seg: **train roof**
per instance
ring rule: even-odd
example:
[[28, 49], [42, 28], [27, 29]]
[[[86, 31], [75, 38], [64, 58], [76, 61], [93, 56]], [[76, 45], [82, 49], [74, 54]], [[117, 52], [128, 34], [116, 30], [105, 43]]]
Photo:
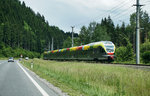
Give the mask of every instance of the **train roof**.
[[[93, 45], [102, 43], [105, 44], [114, 44], [110, 41], [98, 41], [100, 42], [95, 42], [87, 44], [86, 45], [92, 46]], [[83, 44], [83, 46], [84, 46], [84, 45]]]

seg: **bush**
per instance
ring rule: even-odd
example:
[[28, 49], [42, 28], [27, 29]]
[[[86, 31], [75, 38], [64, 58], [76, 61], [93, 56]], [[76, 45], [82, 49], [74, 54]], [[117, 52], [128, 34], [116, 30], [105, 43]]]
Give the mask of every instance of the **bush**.
[[20, 48], [16, 48], [12, 49], [11, 47], [4, 47], [0, 49], [0, 57], [16, 57], [14, 58], [18, 57], [16, 58], [20, 57], [21, 53], [23, 55], [23, 59], [24, 57], [35, 58], [40, 58], [40, 53], [30, 51]]
[[140, 48], [140, 52], [143, 53], [146, 51], [150, 51], [150, 42], [147, 40], [145, 43], [141, 44]]
[[13, 57], [15, 52], [14, 51], [11, 47], [7, 47], [7, 48], [2, 49], [2, 53], [4, 57]]
[[116, 49], [116, 53], [115, 54], [117, 58], [116, 57], [116, 61], [125, 61], [126, 57], [125, 58], [126, 53], [126, 49], [127, 51], [126, 47], [122, 47], [124, 46], [120, 47]]
[[117, 48], [115, 53], [116, 55], [116, 61], [122, 61], [120, 62], [125, 61], [132, 61], [134, 59], [134, 55], [132, 45], [131, 43], [128, 43], [126, 47], [124, 46], [120, 46], [122, 47]]
[[143, 63], [149, 63], [150, 61], [150, 41], [148, 40], [146, 40], [145, 43], [141, 44], [140, 48], [141, 58], [143, 61]]
[[150, 63], [150, 51], [147, 51], [142, 54], [142, 59], [144, 63]]

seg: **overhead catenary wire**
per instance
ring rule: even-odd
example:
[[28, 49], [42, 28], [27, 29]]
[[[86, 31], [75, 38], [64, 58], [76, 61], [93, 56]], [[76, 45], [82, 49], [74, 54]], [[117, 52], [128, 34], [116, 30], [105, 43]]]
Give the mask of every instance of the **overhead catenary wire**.
[[119, 18], [123, 16], [124, 18], [127, 14], [128, 15], [134, 11], [135, 10], [130, 8], [132, 7], [129, 8], [124, 10], [123, 12], [113, 15], [111, 18], [115, 19]]
[[[122, 7], [125, 6], [128, 3], [129, 3], [128, 0], [119, 2], [119, 4], [116, 5], [115, 7], [112, 8], [109, 10], [108, 11], [107, 10], [105, 14], [102, 14], [92, 19], [75, 25], [75, 26], [79, 26], [84, 24], [90, 21], [95, 21], [95, 20], [101, 19], [101, 18], [106, 17], [106, 14], [108, 16], [109, 14], [108, 13], [114, 13], [115, 14], [115, 13], [118, 13], [118, 10]], [[116, 12], [114, 13], [114, 12]], [[119, 14], [120, 14], [120, 13]]]
[[144, 1], [141, 3], [149, 3], [150, 1]]
[[[129, 5], [125, 7], [129, 7], [124, 9], [123, 7], [122, 10], [123, 11], [119, 11], [115, 14], [111, 14], [110, 17], [111, 15], [111, 19], [114, 19], [112, 20], [120, 22], [121, 19], [122, 22], [126, 21], [128, 21], [126, 20], [130, 18], [130, 14], [134, 13], [135, 11], [136, 10], [132, 7], [133, 3], [134, 2], [130, 2], [130, 4], [127, 4]], [[126, 17], [126, 18], [125, 19], [125, 17]]]
[[[122, 17], [123, 16], [124, 17], [127, 13], [132, 12], [131, 9], [132, 11], [131, 7], [132, 9], [132, 1], [130, 6], [128, 3], [129, 7], [129, 8], [124, 9], [121, 11], [120, 12], [118, 11], [114, 14], [110, 15], [112, 19], [116, 19]], [[128, 6], [127, 5], [127, 7], [128, 7]]]
[[[122, 1], [120, 5], [119, 3], [120, 6], [117, 5], [111, 9], [106, 12], [112, 13], [117, 12], [119, 9], [120, 8], [127, 4], [128, 2], [123, 1], [123, 3]], [[104, 15], [108, 15], [109, 14], [104, 14], [100, 17], [105, 17], [103, 16], [107, 17]], [[97, 17], [98, 19], [100, 18], [98, 17]]]

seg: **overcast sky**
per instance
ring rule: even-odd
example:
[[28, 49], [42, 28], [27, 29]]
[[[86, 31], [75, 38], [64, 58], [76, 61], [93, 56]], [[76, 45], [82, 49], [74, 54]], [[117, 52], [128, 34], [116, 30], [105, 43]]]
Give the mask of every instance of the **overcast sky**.
[[[110, 15], [113, 20], [115, 24], [120, 24], [124, 21], [127, 25], [129, 22], [129, 17], [131, 13], [135, 12], [135, 7], [132, 7], [132, 5], [136, 3], [136, 0], [21, 0], [19, 1], [23, 1], [27, 4], [25, 5], [28, 6], [33, 9], [36, 13], [39, 12], [42, 16], [43, 14], [45, 18], [49, 23], [49, 25], [53, 25], [57, 26], [62, 30], [66, 32], [71, 31], [71, 26], [75, 26], [74, 32], [79, 33], [80, 29], [83, 25], [88, 26], [89, 23], [93, 21], [100, 22], [102, 18], [107, 17]], [[150, 0], [142, 0], [141, 3], [147, 5], [142, 8], [145, 10], [150, 14]]]

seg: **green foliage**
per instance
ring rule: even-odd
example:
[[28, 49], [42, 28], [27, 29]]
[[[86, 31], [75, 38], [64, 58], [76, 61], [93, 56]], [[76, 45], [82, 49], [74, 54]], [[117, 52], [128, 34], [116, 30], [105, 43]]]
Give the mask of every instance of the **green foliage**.
[[40, 58], [40, 54], [36, 52], [33, 52], [25, 50], [21, 48], [17, 48], [13, 49], [10, 47], [2, 47], [4, 48], [0, 49], [0, 57], [15, 57], [19, 58], [21, 55], [22, 53], [23, 57], [36, 58]]
[[81, 38], [78, 37], [74, 38], [74, 46], [80, 46], [81, 45], [80, 40], [80, 39]]
[[106, 31], [110, 39], [110, 40], [114, 42], [115, 38], [115, 34], [114, 36], [115, 32], [115, 27], [113, 22], [110, 16], [107, 17], [109, 18], [106, 18], [102, 19], [101, 24], [100, 25], [106, 28]]
[[113, 23], [110, 17], [109, 16], [107, 20], [106, 17], [103, 21], [103, 18], [101, 24], [99, 24], [95, 22], [91, 22], [88, 27], [88, 28], [84, 26], [82, 27], [80, 32], [79, 37], [80, 40], [78, 44], [83, 44], [81, 45], [87, 44], [93, 42], [100, 41], [111, 40], [111, 35], [112, 37], [115, 29], [114, 30], [114, 26]]
[[150, 51], [147, 51], [142, 54], [142, 59], [144, 63], [150, 63]]
[[141, 54], [145, 52], [146, 51], [150, 51], [150, 41], [146, 40], [146, 42], [142, 44], [141, 43], [140, 50]]
[[[148, 38], [148, 33], [150, 30], [150, 25], [149, 27], [150, 23], [150, 19], [148, 13], [146, 11], [140, 10], [140, 27], [143, 28], [144, 28], [144, 30], [140, 30], [141, 43], [144, 43], [146, 38], [147, 40]], [[132, 41], [132, 43], [135, 43], [135, 35], [136, 21], [136, 13], [134, 13], [130, 15], [130, 27], [131, 25], [130, 36], [131, 36], [130, 41]]]
[[70, 36], [63, 42], [63, 48], [68, 48], [72, 46], [72, 40]]
[[[87, 44], [84, 42], [90, 42], [102, 40], [108, 40], [112, 41], [115, 45], [119, 47], [122, 46], [127, 46], [126, 38], [130, 41], [133, 46], [134, 53], [135, 51], [136, 53], [135, 42], [136, 38], [135, 34], [136, 24], [136, 13], [134, 13], [130, 15], [130, 24], [125, 24], [122, 20], [122, 25], [118, 25], [115, 27], [113, 22], [110, 16], [107, 17], [109, 18], [103, 18], [101, 21], [101, 23], [96, 23], [96, 22], [92, 24], [93, 23], [90, 23], [88, 28], [87, 28], [84, 26], [82, 27], [79, 35], [81, 40], [82, 44]], [[145, 41], [145, 39], [150, 40], [150, 19], [148, 13], [146, 11], [140, 10], [140, 24], [141, 28], [144, 28], [144, 30], [141, 30], [140, 33], [141, 36], [140, 37], [141, 43], [144, 43]], [[86, 33], [91, 34], [92, 40], [91, 39]], [[92, 34], [90, 33], [92, 29]], [[97, 26], [94, 26], [95, 25]]]
[[92, 36], [93, 40], [94, 41], [96, 42], [97, 41], [109, 41], [110, 40], [110, 36], [107, 34], [106, 27], [105, 26], [97, 25], [97, 28], [96, 26], [95, 30], [93, 34], [93, 38]]
[[127, 53], [127, 48], [123, 46], [121, 47], [119, 47], [117, 48], [115, 53], [116, 57], [116, 61], [126, 61], [126, 56], [127, 58], [126, 54], [127, 56], [126, 51]]
[[[81, 62], [61, 62], [45, 60], [33, 59], [35, 60], [28, 60], [23, 63], [24, 65], [25, 66], [29, 68], [38, 74], [41, 77], [47, 80], [62, 89], [63, 92], [67, 92], [69, 96], [149, 96], [150, 94], [150, 89], [149, 84], [150, 86], [150, 80], [149, 75], [150, 77], [150, 72], [148, 71], [129, 68], [125, 67], [113, 66], [114, 65], [109, 66], [102, 64], [97, 64]], [[32, 69], [31, 68], [31, 61], [34, 64]]]
[[127, 61], [132, 61], [134, 59], [134, 55], [132, 45], [129, 41], [126, 47], [124, 46], [119, 47], [117, 48], [115, 53], [116, 57], [116, 61], [118, 62]]
[[150, 61], [150, 41], [146, 40], [146, 42], [141, 45], [140, 50], [142, 59], [144, 63], [149, 63]]
[[88, 27], [88, 28], [84, 26], [82, 27], [79, 35], [79, 39], [80, 41], [79, 40], [77, 44], [82, 45], [90, 43], [93, 41], [93, 34], [97, 24], [96, 22], [91, 22]]
[[[66, 40], [64, 32], [57, 27], [53, 26], [49, 26], [48, 22], [45, 20], [44, 16], [40, 15], [40, 13], [38, 13], [36, 14], [31, 8], [27, 7], [26, 7], [25, 3], [18, 0], [0, 0], [0, 41], [5, 44], [3, 45], [7, 48], [2, 51], [6, 53], [5, 55], [5, 56], [7, 56], [6, 54], [9, 54], [8, 50], [11, 49], [8, 47], [15, 48], [22, 48], [31, 51], [33, 51], [41, 53], [45, 50], [43, 49], [48, 49], [48, 45], [51, 40], [52, 36], [54, 39], [54, 49], [59, 48], [60, 48], [63, 46], [63, 42], [65, 38]], [[33, 56], [30, 52], [29, 55]]]
[[[18, 53], [13, 51], [15, 47], [16, 48], [20, 48], [34, 52], [43, 53], [44, 49], [48, 49], [48, 45], [52, 40], [53, 37], [54, 39], [54, 49], [59, 49], [63, 47], [67, 47], [71, 46], [70, 42], [66, 42], [69, 35], [55, 26], [49, 26], [49, 24], [45, 19], [40, 13], [36, 13], [30, 8], [26, 6], [24, 2], [21, 3], [19, 0], [0, 0], [0, 42], [1, 40], [0, 48], [1, 52], [4, 52], [4, 54], [0, 56], [8, 56], [7, 54], [13, 55], [11, 54], [14, 53], [20, 54]], [[90, 23], [88, 27], [84, 26], [82, 27], [78, 39], [78, 35], [75, 41], [75, 46], [77, 45], [81, 45], [89, 43], [96, 41], [101, 41], [108, 40], [112, 41], [115, 45], [119, 47], [122, 46], [127, 46], [127, 42], [126, 42], [125, 38], [129, 39], [129, 40], [133, 45], [134, 53], [135, 51], [135, 31], [136, 25], [135, 21], [136, 19], [136, 15], [134, 12], [130, 17], [130, 24], [128, 24], [128, 25], [123, 22], [121, 26], [117, 25], [115, 28], [113, 21], [109, 15], [108, 18], [103, 18], [100, 23], [92, 22]], [[140, 27], [145, 29], [140, 32], [141, 36], [140, 37], [141, 43], [145, 43], [145, 39], [150, 40], [150, 21], [149, 14], [145, 11], [140, 10]], [[144, 53], [145, 48], [149, 48], [142, 44], [141, 51], [142, 49], [141, 53]], [[34, 55], [30, 53], [29, 54], [32, 58], [33, 56]], [[6, 49], [1, 48], [1, 47], [5, 47]], [[10, 52], [7, 51], [10, 50]], [[12, 48], [13, 50], [10, 49]]]
[[150, 42], [150, 30], [148, 33], [148, 39]]
[[31, 28], [24, 20], [24, 28], [26, 31], [30, 31], [31, 29]]
[[81, 41], [81, 43], [82, 45], [87, 44], [91, 42], [91, 38], [90, 40], [91, 36], [90, 32], [84, 25], [81, 29], [79, 36], [79, 37]]

